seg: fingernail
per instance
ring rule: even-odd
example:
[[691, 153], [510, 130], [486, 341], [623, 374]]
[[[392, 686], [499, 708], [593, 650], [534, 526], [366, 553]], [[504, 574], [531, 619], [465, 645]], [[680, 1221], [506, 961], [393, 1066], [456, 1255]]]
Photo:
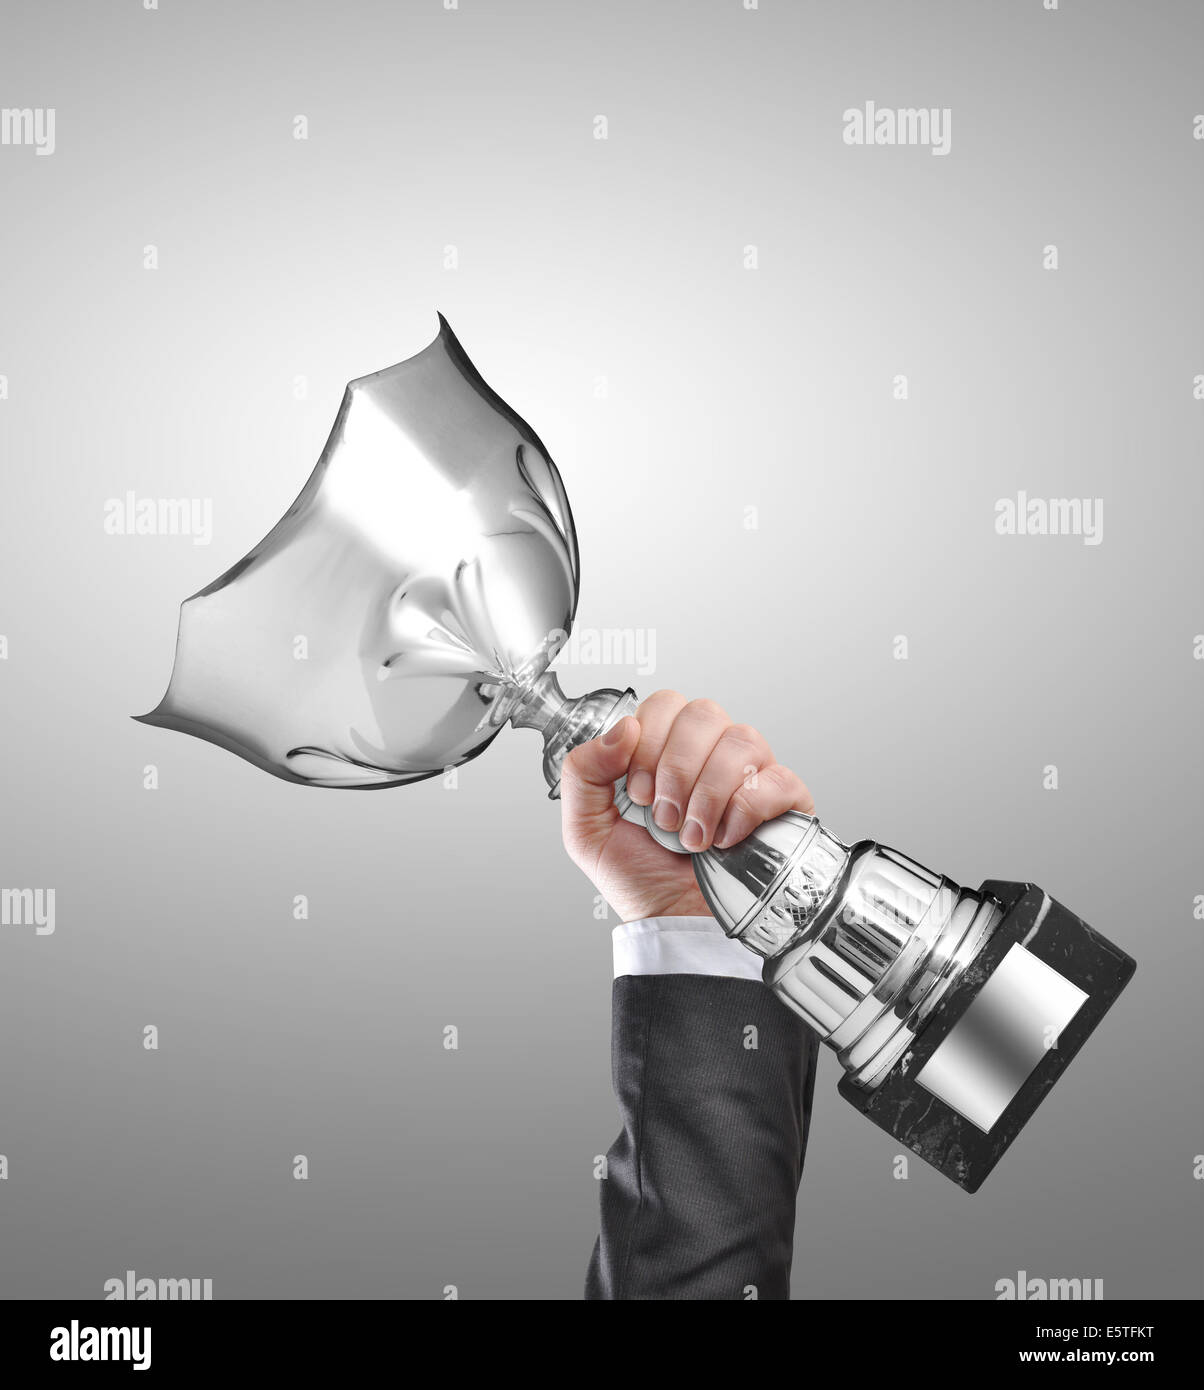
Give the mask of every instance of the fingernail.
[[623, 736], [624, 731], [623, 726], [624, 720], [620, 719], [617, 723], [607, 730], [603, 736], [602, 740], [603, 746], [613, 746], [619, 742]]
[[729, 829], [729, 822], [726, 813], [721, 819], [716, 831], [713, 841], [713, 847], [720, 849], [727, 847], [726, 842]]
[[688, 849], [693, 850], [701, 848], [704, 840], [704, 831], [702, 825], [693, 818], [687, 820], [680, 833], [680, 839], [683, 846]]
[[651, 802], [654, 794], [654, 782], [651, 774], [643, 770], [638, 770], [628, 776], [627, 787], [628, 793], [632, 800], [638, 804], [645, 806]]
[[664, 797], [660, 797], [653, 803], [653, 820], [660, 829], [671, 831], [676, 830], [680, 820], [680, 810], [676, 803]]

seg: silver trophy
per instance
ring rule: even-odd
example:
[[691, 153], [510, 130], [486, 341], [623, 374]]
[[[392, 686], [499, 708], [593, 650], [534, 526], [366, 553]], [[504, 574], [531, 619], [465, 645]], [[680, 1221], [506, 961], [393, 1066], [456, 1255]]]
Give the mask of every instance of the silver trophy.
[[[549, 668], [570, 633], [579, 591], [578, 549], [570, 506], [557, 469], [535, 432], [483, 381], [441, 315], [439, 335], [406, 362], [350, 382], [320, 460], [296, 501], [263, 541], [215, 582], [182, 604], [174, 668], [166, 696], [142, 721], [208, 739], [289, 781], [320, 787], [381, 788], [435, 776], [480, 754], [506, 723], [541, 732], [544, 776], [555, 799], [565, 755], [636, 709], [635, 692], [606, 689], [567, 699]], [[811, 816], [788, 811], [733, 846], [692, 855], [699, 888], [723, 930], [764, 959], [764, 982], [835, 1050], [845, 1071], [840, 1092], [884, 1129], [967, 1190], [975, 1191], [1134, 972], [1128, 956], [1031, 883], [989, 882], [972, 891], [870, 840], [846, 846]], [[685, 854], [676, 835], [660, 829], [618, 784], [615, 804], [667, 848]]]

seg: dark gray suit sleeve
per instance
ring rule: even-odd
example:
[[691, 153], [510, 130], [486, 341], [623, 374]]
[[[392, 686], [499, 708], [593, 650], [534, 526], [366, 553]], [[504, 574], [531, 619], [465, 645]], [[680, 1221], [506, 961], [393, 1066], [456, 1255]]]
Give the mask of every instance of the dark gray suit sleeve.
[[708, 975], [668, 974], [619, 977], [613, 985], [612, 1068], [623, 1128], [608, 1154], [607, 1175], [601, 1182], [601, 1229], [587, 1275], [586, 1299], [744, 1300], [788, 1298], [796, 1200], [809, 1125], [818, 1043], [816, 1036], [759, 981]]

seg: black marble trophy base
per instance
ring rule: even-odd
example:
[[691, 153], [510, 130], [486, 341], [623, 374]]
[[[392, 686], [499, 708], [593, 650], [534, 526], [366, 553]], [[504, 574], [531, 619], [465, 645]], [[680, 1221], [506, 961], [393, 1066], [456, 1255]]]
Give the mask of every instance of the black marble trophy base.
[[[841, 1094], [862, 1113], [968, 1192], [976, 1192], [1133, 975], [1137, 962], [1033, 884], [986, 881], [979, 891], [997, 899], [1006, 914], [983, 950], [968, 967], [952, 993], [942, 1001], [909, 1050], [874, 1090], [868, 1091], [845, 1078], [838, 1087]], [[1018, 943], [1089, 996], [1059, 1034], [1056, 1045], [1046, 1051], [987, 1133], [918, 1083], [915, 1078], [939, 1045], [945, 1040], [1006, 954]]]

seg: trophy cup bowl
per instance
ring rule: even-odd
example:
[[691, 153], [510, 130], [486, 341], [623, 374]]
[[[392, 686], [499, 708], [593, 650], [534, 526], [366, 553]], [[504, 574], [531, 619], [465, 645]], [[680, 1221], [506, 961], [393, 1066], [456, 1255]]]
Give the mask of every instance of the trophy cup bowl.
[[483, 752], [566, 640], [576, 608], [579, 576], [576, 534], [560, 477], [537, 436], [480, 378], [441, 315], [439, 336], [409, 361], [350, 382], [319, 462], [294, 504], [257, 547], [213, 583], [182, 604], [174, 668], [166, 696], [142, 721], [207, 738], [287, 780], [314, 786], [380, 788], [432, 776]]
[[[325, 788], [382, 788], [430, 777], [479, 755], [507, 722], [542, 734], [544, 777], [555, 799], [566, 754], [636, 710], [635, 692], [606, 689], [567, 699], [549, 667], [568, 637], [579, 597], [579, 559], [572, 514], [556, 465], [532, 429], [484, 382], [441, 315], [438, 337], [416, 357], [349, 383], [323, 454], [297, 500], [258, 547], [181, 607], [175, 661], [167, 694], [142, 721], [204, 738], [291, 782]], [[722, 929], [764, 959], [764, 982], [836, 1052], [845, 1072], [838, 1089], [868, 1117], [967, 1191], [976, 1190], [1132, 976], [1133, 960], [1033, 884], [993, 881], [969, 890], [873, 841], [846, 845], [812, 817], [789, 811], [729, 848], [692, 855], [699, 888]], [[614, 795], [620, 812], [674, 852], [685, 853], [675, 833], [660, 830], [619, 784]]]

